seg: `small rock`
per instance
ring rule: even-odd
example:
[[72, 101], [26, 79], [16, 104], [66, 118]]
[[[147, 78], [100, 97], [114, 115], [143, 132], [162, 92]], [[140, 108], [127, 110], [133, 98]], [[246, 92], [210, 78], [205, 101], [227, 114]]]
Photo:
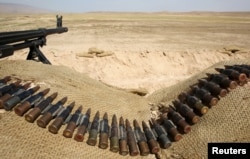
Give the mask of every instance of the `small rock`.
[[99, 49], [95, 47], [91, 47], [90, 49], [89, 47], [88, 53], [91, 54], [96, 54], [94, 53], [99, 54], [104, 53], [104, 50]]
[[241, 48], [239, 48], [235, 46], [231, 46], [223, 48], [226, 50], [224, 51], [230, 51], [228, 52], [234, 53], [241, 50], [239, 49]]
[[90, 54], [86, 52], [82, 52], [84, 53], [77, 53], [76, 56], [81, 57], [93, 58], [94, 56], [94, 54]]

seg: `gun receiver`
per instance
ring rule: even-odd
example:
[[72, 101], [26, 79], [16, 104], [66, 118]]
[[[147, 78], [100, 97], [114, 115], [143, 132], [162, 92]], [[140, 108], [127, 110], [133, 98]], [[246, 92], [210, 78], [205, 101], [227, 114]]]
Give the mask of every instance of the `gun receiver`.
[[[45, 64], [51, 64], [50, 62], [40, 50], [39, 47], [46, 45], [46, 36], [53, 34], [58, 34], [63, 33], [68, 31], [68, 27], [62, 27], [62, 25], [58, 25], [57, 26], [57, 28], [47, 29], [43, 28], [36, 30], [15, 31], [11, 32], [1, 32], [0, 35], [0, 58], [2, 58], [13, 55], [16, 50], [25, 49], [25, 48], [29, 48], [30, 50], [27, 57], [27, 60], [36, 60], [37, 57], [39, 62], [40, 61]], [[59, 20], [60, 24], [62, 23], [62, 19], [57, 19], [57, 24]]]

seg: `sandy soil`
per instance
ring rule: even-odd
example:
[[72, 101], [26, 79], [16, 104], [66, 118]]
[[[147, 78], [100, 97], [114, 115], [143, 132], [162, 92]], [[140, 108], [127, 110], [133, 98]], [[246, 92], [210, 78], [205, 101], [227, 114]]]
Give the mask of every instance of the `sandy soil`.
[[[144, 88], [150, 93], [161, 88], [172, 85], [187, 78], [220, 61], [235, 59], [243, 59], [250, 56], [250, 13], [88, 13], [84, 14], [63, 14], [63, 25], [69, 28], [69, 32], [58, 35], [52, 35], [47, 37], [47, 45], [41, 49], [53, 65], [65, 65], [81, 73], [84, 73], [95, 79], [114, 86], [122, 88]], [[55, 19], [55, 15], [51, 14], [18, 15], [14, 14], [0, 16], [0, 32], [9, 31], [43, 28], [54, 28], [56, 24]], [[0, 60], [25, 59], [27, 55], [28, 49], [16, 51], [14, 55]], [[106, 56], [99, 57], [99, 54], [91, 54], [91, 57], [86, 57], [88, 50], [93, 47], [111, 53]], [[240, 51], [235, 52], [231, 49]]]

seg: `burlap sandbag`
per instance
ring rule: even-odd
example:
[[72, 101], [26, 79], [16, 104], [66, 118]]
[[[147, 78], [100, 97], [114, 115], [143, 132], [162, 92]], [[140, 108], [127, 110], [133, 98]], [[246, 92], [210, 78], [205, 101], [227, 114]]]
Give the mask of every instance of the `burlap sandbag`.
[[[119, 117], [121, 116], [130, 120], [136, 119], [139, 121], [150, 119], [150, 111], [148, 103], [170, 102], [175, 99], [180, 92], [184, 91], [192, 84], [197, 82], [197, 79], [204, 77], [206, 72], [214, 72], [214, 67], [221, 67], [225, 64], [231, 65], [244, 63], [249, 64], [250, 59], [249, 60], [235, 61], [220, 63], [189, 79], [177, 85], [157, 91], [147, 98], [132, 94], [122, 90], [113, 88], [70, 69], [62, 66], [56, 66], [46, 65], [30, 61], [0, 61], [0, 78], [10, 74], [14, 78], [19, 78], [26, 81], [30, 81], [41, 86], [41, 90], [45, 88], [51, 88], [51, 93], [57, 91], [59, 94], [55, 101], [56, 101], [67, 95], [69, 99], [65, 105], [76, 100], [75, 110], [79, 105], [83, 105], [83, 114], [88, 108], [92, 108], [91, 120], [98, 109], [102, 116], [106, 111], [109, 115], [109, 120], [114, 113]], [[250, 131], [249, 122], [249, 110], [250, 98], [248, 98], [250, 93], [249, 84], [243, 87], [239, 87], [231, 92], [219, 102], [216, 106], [209, 110], [208, 114], [202, 117], [200, 122], [192, 127], [192, 131], [188, 134], [184, 136], [182, 140], [173, 144], [168, 150], [163, 150], [158, 154], [162, 158], [206, 158], [207, 154], [207, 142], [222, 142], [231, 141], [235, 142], [250, 141], [250, 136], [248, 132]], [[72, 139], [68, 139], [62, 136], [62, 132], [66, 126], [62, 127], [57, 135], [49, 133], [47, 129], [43, 129], [37, 126], [36, 123], [29, 123], [24, 120], [24, 117], [19, 117], [11, 111], [0, 114], [0, 158], [82, 158], [86, 159], [99, 158], [132, 158], [131, 156], [122, 156], [117, 153], [111, 153], [108, 149], [104, 150], [98, 148], [97, 146], [93, 147], [86, 144], [87, 134], [86, 134], [84, 142], [77, 142]], [[145, 157], [139, 156], [133, 158], [155, 158], [155, 155], [150, 155]]]
[[[172, 158], [188, 158], [192, 159], [199, 158], [207, 158], [207, 143], [212, 142], [250, 142], [250, 115], [249, 117], [250, 109], [250, 81], [248, 84], [231, 91], [226, 97], [220, 99], [217, 105], [211, 108], [207, 114], [201, 117], [201, 121], [192, 127], [192, 131], [188, 134], [183, 135], [183, 139], [178, 142], [174, 143], [168, 150], [162, 151], [161, 157], [164, 158], [164, 156], [168, 156]], [[197, 83], [199, 79], [207, 77], [206, 73], [217, 73], [214, 68], [224, 68], [224, 65], [245, 64], [250, 64], [250, 59], [244, 60], [237, 60], [221, 62], [214, 65], [200, 73], [176, 85], [156, 91], [147, 98], [156, 105], [160, 102], [166, 102], [167, 104], [171, 104], [173, 100], [177, 99], [177, 97], [181, 92], [186, 91], [190, 88], [189, 86]]]

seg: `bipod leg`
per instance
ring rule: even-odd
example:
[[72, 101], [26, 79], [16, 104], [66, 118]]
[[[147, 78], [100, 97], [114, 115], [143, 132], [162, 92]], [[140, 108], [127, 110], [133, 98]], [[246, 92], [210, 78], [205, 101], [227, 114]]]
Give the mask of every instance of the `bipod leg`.
[[34, 60], [36, 61], [36, 59], [34, 58], [38, 57], [38, 61], [40, 61], [45, 64], [51, 64], [51, 63], [40, 50], [39, 47], [40, 46], [32, 46], [31, 48], [30, 46], [30, 50], [29, 53], [27, 57], [27, 60]]

